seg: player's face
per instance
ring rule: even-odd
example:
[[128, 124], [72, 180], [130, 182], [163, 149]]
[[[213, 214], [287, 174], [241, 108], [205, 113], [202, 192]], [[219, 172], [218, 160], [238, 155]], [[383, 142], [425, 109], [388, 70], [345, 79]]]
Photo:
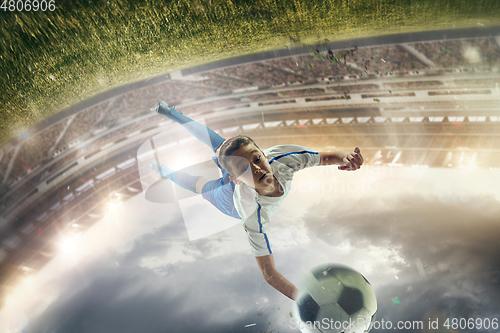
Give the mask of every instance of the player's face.
[[272, 169], [267, 159], [261, 150], [251, 143], [249, 145], [243, 146], [232, 154], [228, 164], [230, 165], [236, 179], [256, 189], [266, 189], [274, 184]]

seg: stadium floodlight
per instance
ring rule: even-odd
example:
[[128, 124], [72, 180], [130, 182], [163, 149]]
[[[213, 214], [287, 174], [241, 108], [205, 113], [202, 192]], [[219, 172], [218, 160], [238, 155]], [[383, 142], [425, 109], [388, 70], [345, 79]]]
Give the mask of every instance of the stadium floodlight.
[[[175, 203], [175, 196], [173, 192], [172, 184], [164, 174], [163, 176], [162, 168], [159, 168], [161, 178], [151, 185], [145, 192], [145, 197], [148, 201], [156, 203]], [[151, 137], [150, 142], [153, 149], [155, 160], [159, 166], [160, 163], [157, 152], [152, 138]]]
[[[106, 206], [107, 212], [107, 213], [112, 214], [119, 212], [119, 209], [122, 204], [122, 201], [121, 201], [119, 196], [112, 196], [109, 201], [108, 201]], [[117, 194], [116, 192], [115, 195]]]
[[32, 275], [27, 275], [21, 282], [21, 286], [25, 287], [29, 287], [33, 284], [34, 278], [34, 276]]
[[74, 239], [66, 238], [60, 243], [60, 247], [62, 251], [66, 253], [70, 253], [74, 251], [75, 249]]

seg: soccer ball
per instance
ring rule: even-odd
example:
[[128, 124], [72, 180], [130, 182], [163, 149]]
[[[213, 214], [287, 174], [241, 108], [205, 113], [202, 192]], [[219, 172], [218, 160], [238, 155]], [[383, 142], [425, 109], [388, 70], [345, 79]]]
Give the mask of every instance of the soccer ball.
[[366, 278], [358, 272], [346, 266], [330, 264], [326, 264], [313, 269], [307, 274], [299, 288], [300, 292], [296, 300], [294, 311], [296, 320], [294, 325], [304, 333], [363, 333], [369, 331], [374, 322], [377, 309], [376, 297], [372, 287]]

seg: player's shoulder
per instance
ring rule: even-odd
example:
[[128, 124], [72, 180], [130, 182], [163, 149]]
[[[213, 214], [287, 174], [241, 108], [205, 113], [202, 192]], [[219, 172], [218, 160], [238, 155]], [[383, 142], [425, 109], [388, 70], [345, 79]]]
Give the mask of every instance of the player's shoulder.
[[298, 145], [287, 144], [289, 145], [279, 145], [268, 148], [264, 152], [268, 160], [281, 158], [283, 157], [290, 156], [290, 157], [294, 155], [308, 153], [317, 154], [317, 151], [313, 149]]
[[271, 155], [275, 156], [276, 155], [287, 154], [285, 153], [301, 152], [305, 150], [313, 150], [306, 147], [297, 145], [289, 144], [285, 145], [278, 145], [268, 148], [263, 152], [267, 155], [265, 156]]

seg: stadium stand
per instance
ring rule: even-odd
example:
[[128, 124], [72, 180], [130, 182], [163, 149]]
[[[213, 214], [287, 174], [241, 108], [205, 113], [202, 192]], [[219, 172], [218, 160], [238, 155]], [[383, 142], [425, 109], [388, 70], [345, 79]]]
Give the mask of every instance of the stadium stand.
[[353, 54], [352, 58], [356, 65], [365, 73], [362, 74], [374, 73], [381, 75], [392, 72], [401, 73], [408, 73], [409, 71], [420, 70], [424, 70], [430, 67], [422, 63], [407, 51], [396, 45], [387, 46], [359, 48], [357, 52]]
[[[296, 103], [295, 97], [305, 97], [307, 102], [350, 99], [346, 93], [373, 92], [383, 90], [435, 90], [429, 94], [452, 94], [452, 88], [491, 88], [498, 85], [498, 80], [489, 78], [477, 79], [455, 79], [444, 82], [437, 80], [390, 82], [380, 84], [364, 84], [358, 80], [367, 77], [366, 73], [382, 75], [392, 72], [403, 74], [430, 68], [397, 44], [336, 51], [335, 56], [341, 60], [335, 64], [329, 60], [325, 50], [315, 55], [310, 54], [269, 60], [218, 69], [196, 75], [205, 79], [198, 81], [169, 81], [124, 94], [78, 113], [68, 127], [58, 142], [53, 156], [49, 156], [50, 150], [68, 124], [67, 119], [63, 119], [22, 144], [6, 183], [11, 186], [37, 168], [47, 164], [43, 172], [44, 177], [50, 177], [78, 158], [90, 155], [113, 143], [123, 140], [130, 134], [157, 126], [164, 118], [153, 116], [134, 122], [138, 117], [149, 114], [160, 98], [173, 105], [201, 100], [195, 104], [178, 106], [178, 111], [188, 114], [210, 111], [219, 108], [230, 111], [232, 104], [242, 107], [242, 103], [259, 102], [259, 106]], [[443, 69], [459, 66], [472, 67], [478, 65], [470, 62], [473, 53], [477, 51], [481, 65], [496, 66], [500, 63], [500, 48], [493, 38], [454, 40], [408, 44]], [[213, 101], [202, 102], [205, 97], [223, 94], [230, 95], [232, 91], [251, 87], [283, 87], [280, 91], [244, 94]], [[0, 180], [4, 177], [14, 153], [13, 148], [0, 159]], [[327, 83], [323, 88], [305, 88], [299, 84], [310, 83]], [[443, 108], [450, 107], [446, 101], [434, 101], [432, 105], [439, 105]], [[414, 102], [422, 110], [427, 108], [428, 102]], [[71, 154], [58, 159], [59, 155], [69, 149]], [[364, 107], [364, 105], [352, 103], [350, 107]], [[291, 89], [289, 85], [298, 85], [296, 89]], [[329, 95], [332, 93], [344, 93], [344, 95]], [[449, 92], [437, 90], [445, 87]], [[27, 185], [23, 184], [21, 188], [25, 190]], [[456, 94], [466, 93], [459, 90]], [[410, 93], [404, 96], [415, 96]]]
[[[477, 63], [485, 64], [490, 67], [500, 66], [500, 47], [497, 43], [493, 38], [479, 38], [477, 39], [467, 39], [463, 40], [465, 50], [464, 51], [466, 55], [469, 53], [468, 49], [477, 50], [480, 57], [471, 63]], [[472, 55], [471, 60], [474, 59]]]
[[500, 79], [461, 79], [463, 80], [458, 79], [453, 81], [454, 85], [458, 87], [476, 88], [489, 87], [494, 87], [500, 85]]
[[317, 95], [321, 95], [325, 94], [325, 90], [320, 88], [310, 88], [306, 89], [288, 90], [286, 90], [279, 92], [279, 96], [288, 97], [300, 97]]
[[[200, 85], [196, 82], [174, 81], [170, 81], [162, 84], [152, 92], [150, 99], [153, 104], [149, 107], [156, 106], [159, 97], [165, 100], [169, 100], [171, 104], [175, 105], [183, 101], [183, 98], [190, 100], [195, 100], [223, 93], [226, 91], [217, 88], [207, 87]], [[143, 100], [142, 96], [140, 100]]]
[[48, 175], [53, 173], [57, 171], [63, 167], [66, 164], [71, 161], [75, 160], [79, 157], [84, 153], [84, 150], [78, 149], [64, 157], [60, 158], [57, 162], [52, 165], [45, 171], [45, 175]]
[[109, 102], [102, 105], [98, 105], [79, 113], [71, 124], [64, 136], [55, 149], [60, 151], [68, 148], [69, 145], [74, 144], [81, 141], [86, 137], [90, 136], [90, 131], [94, 125], [97, 121], [106, 111]]
[[197, 81], [197, 84], [211, 88], [223, 89], [230, 91], [234, 90], [241, 89], [249, 88], [253, 86], [251, 81], [244, 79], [240, 78], [236, 78], [226, 75], [222, 74], [222, 71], [215, 71], [213, 72], [209, 72], [201, 74], [201, 78], [202, 77], [206, 79], [202, 81]]
[[362, 92], [376, 91], [380, 90], [378, 85], [370, 84], [354, 84], [350, 85], [344, 84], [342, 85], [330, 86], [326, 88], [327, 91], [344, 92], [344, 91], [355, 92]]
[[32, 178], [17, 189], [13, 193], [9, 195], [6, 201], [4, 201], [4, 205], [7, 207], [11, 206], [18, 201], [30, 195], [30, 194], [35, 188], [41, 179], [43, 175], [42, 173], [39, 173]]
[[9, 179], [7, 183], [10, 186], [27, 174], [31, 172], [49, 159], [48, 152], [53, 145], [64, 127], [64, 122], [59, 122], [40, 133], [35, 135], [24, 142], [21, 147], [13, 168], [9, 176]]
[[405, 82], [398, 82], [388, 83], [385, 85], [394, 90], [403, 89], [433, 89], [443, 87], [443, 82], [437, 81], [409, 81]]
[[416, 49], [422, 53], [438, 65], [441, 69], [445, 69], [459, 67], [467, 68], [500, 66], [500, 48], [493, 38], [480, 38], [476, 39], [452, 40], [410, 44]]
[[[323, 58], [315, 57], [311, 55], [297, 56], [282, 59], [278, 59], [269, 61], [273, 65], [295, 75], [294, 77], [295, 81], [285, 81], [289, 83], [302, 83], [319, 79], [323, 79], [331, 77], [336, 77], [346, 75], [346, 68], [347, 66], [342, 63], [334, 64], [326, 58], [326, 53]], [[355, 74], [360, 74], [360, 70], [352, 68], [347, 72]], [[347, 59], [350, 60], [349, 56]]]
[[225, 106], [234, 104], [242, 102], [240, 98], [230, 98], [228, 99], [224, 99], [212, 102], [208, 102], [200, 104], [189, 106], [182, 106], [177, 108], [177, 110], [183, 113], [196, 113], [204, 111], [211, 110]]
[[4, 154], [0, 161], [0, 182], [3, 181], [3, 177], [4, 178], [7, 171], [8, 166], [14, 154], [14, 149], [10, 149], [7, 153], [4, 153]]

